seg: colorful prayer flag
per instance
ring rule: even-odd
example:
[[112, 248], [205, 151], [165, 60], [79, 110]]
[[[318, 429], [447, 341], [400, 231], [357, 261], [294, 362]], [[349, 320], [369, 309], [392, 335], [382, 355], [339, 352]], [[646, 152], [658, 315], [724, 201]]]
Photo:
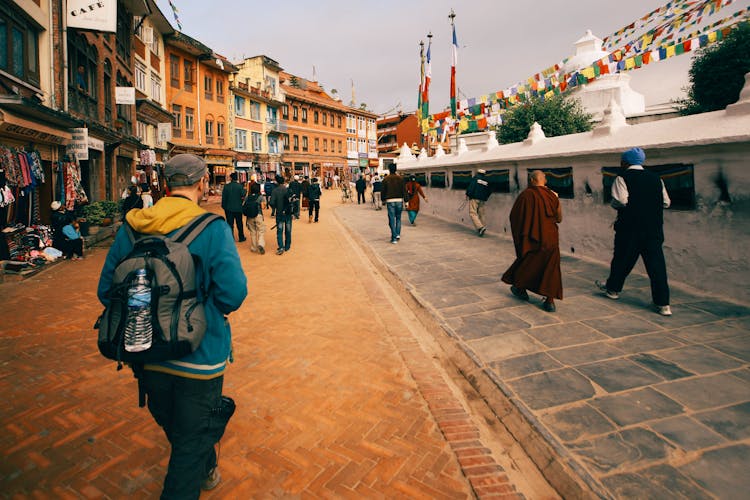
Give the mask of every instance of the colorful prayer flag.
[[450, 93], [450, 99], [451, 113], [453, 118], [456, 118], [456, 75], [457, 57], [458, 47], [455, 26], [452, 22], [452, 36], [451, 59], [451, 70]]

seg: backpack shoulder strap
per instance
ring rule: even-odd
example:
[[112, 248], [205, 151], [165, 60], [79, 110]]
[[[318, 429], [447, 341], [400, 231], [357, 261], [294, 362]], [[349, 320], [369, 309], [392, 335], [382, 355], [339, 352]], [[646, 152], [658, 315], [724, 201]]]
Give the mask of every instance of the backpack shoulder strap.
[[131, 245], [135, 244], [135, 243], [138, 238], [138, 236], [132, 227], [128, 222], [123, 223], [125, 227], [125, 231], [128, 237], [131, 244]]
[[207, 212], [196, 217], [177, 232], [170, 238], [176, 242], [181, 242], [187, 246], [211, 223], [216, 220], [224, 219], [219, 215]]

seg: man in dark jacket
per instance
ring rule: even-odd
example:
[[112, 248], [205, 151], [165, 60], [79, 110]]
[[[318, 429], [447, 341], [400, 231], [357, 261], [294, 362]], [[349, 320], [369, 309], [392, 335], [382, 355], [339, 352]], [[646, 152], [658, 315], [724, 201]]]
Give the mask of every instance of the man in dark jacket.
[[403, 177], [396, 173], [396, 164], [389, 164], [389, 174], [383, 179], [381, 196], [386, 205], [391, 233], [391, 243], [395, 244], [400, 240], [401, 224], [401, 217], [403, 209], [405, 192], [405, 183]]
[[472, 179], [466, 191], [466, 196], [469, 200], [470, 212], [470, 216], [477, 232], [478, 236], [482, 237], [486, 231], [486, 226], [484, 214], [484, 209], [486, 202], [491, 194], [491, 190], [488, 182], [485, 176], [486, 172], [484, 169], [478, 169], [477, 174]]
[[287, 206], [286, 200], [288, 187], [284, 183], [284, 178], [280, 175], [276, 175], [276, 181], [277, 185], [274, 189], [271, 195], [271, 206], [276, 215], [277, 255], [282, 255], [285, 251], [289, 251], [291, 246], [292, 232], [292, 223], [294, 208]]
[[669, 290], [665, 260], [662, 247], [664, 239], [663, 226], [663, 209], [670, 207], [671, 201], [659, 176], [644, 169], [645, 153], [641, 148], [632, 148], [621, 155], [621, 166], [627, 170], [616, 178], [611, 190], [612, 196], [612, 206], [617, 209], [618, 214], [615, 223], [614, 253], [609, 276], [605, 283], [596, 280], [596, 285], [609, 299], [617, 299], [626, 279], [640, 256], [643, 260], [650, 280], [652, 299], [656, 310], [660, 315], [668, 316], [672, 314], [669, 304]]
[[366, 181], [361, 174], [355, 184], [355, 190], [356, 188], [358, 198], [357, 199], [358, 204], [365, 203], [365, 199]]
[[292, 181], [288, 184], [288, 189], [295, 194], [296, 198], [293, 215], [295, 219], [299, 219], [302, 188], [301, 182], [300, 184], [299, 179], [299, 175], [294, 175]]
[[318, 183], [318, 179], [314, 177], [307, 191], [309, 207], [308, 206], [309, 214], [309, 222], [313, 222], [313, 215], [314, 217], [314, 222], [318, 223], [319, 217], [320, 203], [320, 199], [322, 192], [319, 184]]
[[277, 185], [274, 181], [270, 174], [269, 174], [265, 183], [263, 187], [266, 200], [266, 208], [271, 207], [271, 217], [275, 216], [275, 209], [271, 205], [271, 196], [272, 192]]
[[222, 191], [222, 201], [221, 206], [225, 213], [226, 220], [231, 229], [236, 223], [239, 242], [245, 241], [242, 216], [242, 206], [245, 194], [245, 190], [241, 184], [237, 182], [237, 173], [233, 172], [230, 176], [231, 182], [225, 185]]

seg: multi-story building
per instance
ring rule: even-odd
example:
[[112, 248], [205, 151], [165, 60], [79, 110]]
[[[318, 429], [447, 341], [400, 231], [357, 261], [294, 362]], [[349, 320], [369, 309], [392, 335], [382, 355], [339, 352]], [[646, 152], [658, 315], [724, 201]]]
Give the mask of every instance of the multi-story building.
[[415, 113], [407, 114], [402, 112], [392, 115], [387, 115], [380, 118], [376, 121], [377, 131], [377, 146], [379, 155], [392, 154], [398, 155], [399, 148], [405, 143], [410, 147], [414, 146], [421, 147], [422, 136], [420, 132], [418, 121]]
[[229, 97], [229, 75], [236, 71], [235, 67], [224, 58], [213, 52], [208, 46], [178, 31], [166, 37], [166, 60], [168, 65], [167, 108], [173, 114], [172, 137], [172, 154], [183, 153], [192, 153], [204, 158], [208, 165], [212, 183], [217, 184], [224, 182], [233, 167], [235, 153], [231, 149], [232, 144], [228, 134], [228, 125], [230, 116]]
[[238, 70], [233, 76], [232, 90], [234, 94], [233, 126], [237, 156], [236, 166], [239, 171], [250, 170], [267, 174], [280, 172], [283, 145], [282, 138], [286, 128], [286, 121], [280, 118], [280, 109], [285, 99], [279, 84], [279, 73], [283, 70], [275, 60], [263, 55], [245, 59], [236, 65]]
[[356, 179], [359, 174], [368, 174], [378, 167], [377, 133], [375, 120], [378, 116], [364, 110], [351, 107], [347, 110], [346, 121], [347, 161], [349, 178]]
[[152, 15], [137, 20], [133, 41], [134, 51], [134, 79], [136, 99], [136, 119], [135, 134], [148, 149], [141, 150], [138, 162], [138, 168], [143, 171], [144, 182], [149, 181], [155, 198], [159, 196], [161, 187], [155, 167], [163, 163], [167, 154], [167, 142], [171, 137], [172, 113], [165, 108], [166, 102], [165, 76], [166, 74], [165, 49], [164, 39], [175, 31], [153, 1], [148, 0]]

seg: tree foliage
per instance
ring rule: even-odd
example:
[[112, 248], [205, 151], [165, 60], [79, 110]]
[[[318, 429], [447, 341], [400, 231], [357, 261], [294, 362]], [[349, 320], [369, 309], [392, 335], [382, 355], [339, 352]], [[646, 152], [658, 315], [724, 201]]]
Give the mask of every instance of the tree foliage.
[[506, 112], [503, 117], [503, 123], [498, 130], [497, 139], [502, 144], [517, 142], [525, 140], [534, 122], [539, 122], [546, 136], [551, 137], [587, 131], [592, 129], [591, 115], [584, 112], [578, 100], [568, 99], [564, 96], [558, 95], [547, 99], [534, 99], [528, 102], [517, 105]]
[[724, 109], [728, 105], [737, 101], [744, 84], [744, 75], [750, 71], [750, 22], [743, 22], [733, 29], [722, 41], [699, 50], [692, 63], [689, 73], [690, 84], [687, 90], [687, 99], [678, 102], [681, 114], [687, 115]]

